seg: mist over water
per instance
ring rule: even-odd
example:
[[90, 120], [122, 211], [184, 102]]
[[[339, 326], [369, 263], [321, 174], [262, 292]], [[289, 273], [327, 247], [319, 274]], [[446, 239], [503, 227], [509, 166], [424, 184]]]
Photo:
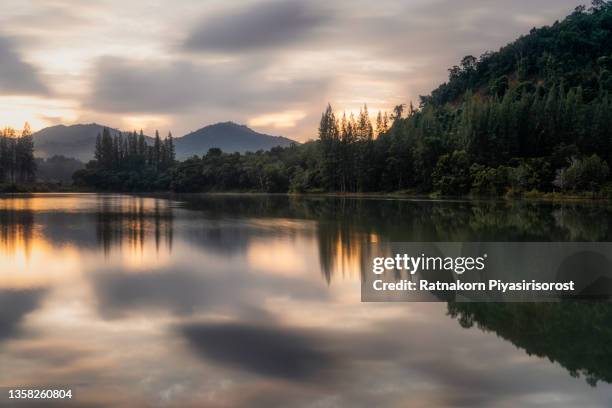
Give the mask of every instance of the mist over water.
[[612, 241], [612, 206], [606, 204], [490, 201], [439, 201], [243, 195], [139, 196], [79, 194], [2, 196], [0, 206], [0, 387], [72, 386], [75, 397], [68, 406], [334, 407], [411, 406], [612, 406], [612, 308], [606, 303], [530, 304], [360, 303], [360, 275], [368, 270], [368, 243], [455, 241]]

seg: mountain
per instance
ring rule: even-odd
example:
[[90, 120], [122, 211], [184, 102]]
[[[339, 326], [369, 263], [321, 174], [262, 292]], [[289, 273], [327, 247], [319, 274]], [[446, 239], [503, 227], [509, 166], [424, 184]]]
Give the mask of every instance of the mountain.
[[207, 126], [175, 140], [177, 159], [183, 159], [189, 157], [195, 154], [201, 155], [207, 152], [211, 148], [219, 148], [225, 152], [241, 152], [263, 150], [268, 150], [274, 147], [279, 146], [285, 147], [297, 142], [290, 139], [279, 136], [272, 136], [256, 132], [246, 126], [237, 124], [233, 122], [224, 122]]
[[[62, 155], [66, 157], [76, 158], [84, 162], [88, 161], [93, 158], [94, 149], [97, 135], [104, 129], [103, 125], [94, 123], [90, 124], [80, 124], [68, 126], [60, 125], [45, 128], [33, 134], [36, 157], [45, 158], [51, 157], [55, 155]], [[119, 132], [117, 129], [110, 129], [113, 135]]]
[[[203, 155], [211, 148], [216, 147], [226, 152], [241, 152], [263, 150], [267, 150], [277, 146], [290, 146], [295, 141], [279, 136], [272, 136], [256, 132], [246, 126], [230, 122], [225, 122], [207, 126], [189, 134], [175, 139], [177, 159], [184, 159], [193, 155]], [[58, 155], [75, 158], [85, 162], [92, 160], [97, 136], [106, 126], [94, 123], [91, 124], [80, 124], [68, 126], [60, 125], [44, 128], [34, 134], [35, 155], [42, 158], [46, 158]], [[110, 128], [112, 135], [117, 134], [119, 130]], [[153, 138], [147, 137], [147, 141], [151, 143]]]

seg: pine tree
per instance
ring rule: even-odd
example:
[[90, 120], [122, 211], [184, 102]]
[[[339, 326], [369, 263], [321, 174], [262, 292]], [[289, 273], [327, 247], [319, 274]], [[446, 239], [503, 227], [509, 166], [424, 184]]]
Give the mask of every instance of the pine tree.
[[155, 137], [154, 144], [152, 152], [152, 165], [157, 171], [160, 167], [162, 154], [161, 149], [161, 141], [158, 130], [156, 130], [155, 133]]
[[175, 150], [173, 138], [171, 131], [168, 135], [164, 141], [164, 169], [167, 169], [173, 166], [175, 161]]
[[15, 149], [15, 160], [17, 177], [19, 182], [32, 182], [35, 180], [36, 170], [36, 163], [34, 157], [34, 145], [29, 123], [26, 122], [21, 136], [17, 141]]
[[367, 105], [364, 105], [363, 109], [361, 109], [359, 115], [358, 124], [357, 139], [360, 141], [365, 141], [372, 140], [373, 136], [373, 130], [371, 122], [369, 116]]
[[100, 142], [101, 147], [100, 162], [101, 167], [106, 170], [112, 170], [113, 166], [114, 145], [112, 136], [108, 128], [104, 128], [102, 133], [101, 144]]
[[328, 190], [332, 191], [336, 189], [337, 181], [337, 175], [339, 159], [339, 135], [338, 126], [334, 112], [330, 104], [322, 115], [319, 127], [319, 138], [321, 142], [322, 162], [322, 176], [325, 184]]
[[146, 164], [148, 152], [148, 148], [145, 137], [143, 133], [143, 130], [141, 129], [138, 137], [137, 156], [137, 160], [138, 168], [143, 168]]
[[96, 139], [95, 149], [94, 156], [95, 160], [99, 163], [101, 163], [103, 154], [102, 149], [102, 136], [100, 132], [98, 132]]

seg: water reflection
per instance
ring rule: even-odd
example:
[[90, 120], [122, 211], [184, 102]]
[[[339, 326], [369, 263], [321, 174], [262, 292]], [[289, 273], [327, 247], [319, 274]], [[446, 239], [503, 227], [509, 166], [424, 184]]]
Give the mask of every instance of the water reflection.
[[27, 290], [0, 290], [0, 342], [18, 335], [21, 324], [26, 315], [36, 309], [39, 305], [44, 291], [40, 289], [31, 289]]
[[180, 328], [181, 333], [204, 358], [214, 361], [222, 365], [233, 366], [262, 376], [302, 382], [309, 381], [326, 381], [325, 372], [335, 365], [335, 354], [325, 352], [323, 341], [307, 333], [278, 327], [261, 325], [257, 326], [247, 323], [189, 323]]
[[170, 251], [172, 247], [173, 227], [173, 216], [169, 201], [142, 197], [104, 196], [99, 200], [96, 213], [96, 230], [98, 242], [102, 247], [107, 257], [113, 247], [120, 249], [124, 247], [131, 252], [142, 252], [145, 244], [145, 238], [154, 239], [155, 249], [158, 253], [163, 243]]
[[584, 376], [587, 382], [594, 387], [599, 381], [612, 382], [612, 365], [609, 360], [612, 355], [612, 308], [606, 303], [575, 303], [562, 304], [546, 303], [521, 304], [471, 303], [448, 303], [448, 315], [457, 319], [462, 327], [469, 328], [476, 326], [482, 330], [493, 332], [523, 349], [530, 355], [548, 358], [564, 367], [575, 377]]
[[23, 251], [25, 257], [29, 257], [31, 250], [31, 244], [34, 234], [34, 214], [30, 206], [28, 201], [24, 201], [14, 208], [8, 200], [0, 200], [0, 251], [5, 254], [13, 254], [18, 251]]
[[[335, 406], [367, 407], [376, 406], [612, 406], [610, 328], [611, 310], [607, 304], [528, 305], [428, 304], [360, 304], [359, 274], [364, 272], [370, 244], [406, 241], [610, 240], [612, 207], [602, 204], [510, 202], [446, 202], [274, 196], [184, 196], [62, 195], [53, 194], [0, 198], [0, 386], [74, 384], [78, 398], [73, 404], [87, 406], [210, 406], [214, 407]], [[567, 374], [585, 376], [593, 387]], [[462, 329], [476, 325], [484, 330]]]

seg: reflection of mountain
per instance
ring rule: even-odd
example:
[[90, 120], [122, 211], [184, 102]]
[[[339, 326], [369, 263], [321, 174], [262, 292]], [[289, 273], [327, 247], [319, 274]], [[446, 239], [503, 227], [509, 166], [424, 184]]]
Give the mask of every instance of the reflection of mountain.
[[462, 327], [469, 328], [475, 325], [485, 331], [491, 331], [518, 347], [524, 349], [528, 354], [546, 358], [558, 363], [569, 371], [572, 376], [583, 375], [589, 384], [594, 385], [599, 381], [612, 382], [612, 325], [612, 303], [580, 303], [567, 303], [453, 303], [448, 304], [449, 315], [457, 319]]

